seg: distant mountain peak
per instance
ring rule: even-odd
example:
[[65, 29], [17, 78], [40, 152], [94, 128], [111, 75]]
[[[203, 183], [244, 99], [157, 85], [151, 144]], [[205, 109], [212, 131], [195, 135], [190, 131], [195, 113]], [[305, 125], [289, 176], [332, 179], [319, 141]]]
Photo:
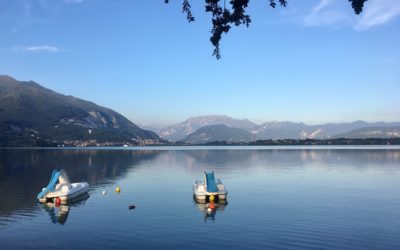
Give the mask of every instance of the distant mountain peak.
[[17, 82], [17, 80], [12, 77], [8, 75], [0, 75], [0, 80], [3, 81], [12, 81]]
[[[251, 133], [257, 140], [274, 139], [321, 139], [332, 138], [336, 136], [356, 129], [360, 129], [373, 126], [384, 127], [400, 125], [400, 123], [389, 123], [379, 122], [371, 123], [359, 120], [354, 122], [342, 123], [332, 123], [317, 125], [308, 125], [302, 122], [278, 121], [265, 122], [259, 125], [253, 123], [247, 119], [237, 119], [224, 115], [204, 115], [202, 116], [192, 117], [184, 121], [184, 122], [173, 125], [157, 131], [162, 138], [174, 141], [185, 140], [192, 134], [205, 127], [223, 124], [228, 127], [226, 134], [229, 134], [228, 130], [231, 128], [236, 128], [244, 130]], [[216, 126], [222, 134], [223, 126]], [[212, 134], [210, 129], [208, 129], [206, 134], [208, 135]], [[214, 140], [210, 136], [209, 140]], [[390, 134], [390, 130], [389, 132], [385, 134]]]
[[1, 81], [3, 85], [5, 84], [9, 85], [13, 85], [14, 86], [18, 84], [18, 81], [10, 76], [6, 75], [0, 75], [0, 83]]
[[191, 117], [184, 121], [183, 123], [194, 122], [201, 122], [206, 123], [214, 121], [219, 121], [234, 120], [238, 120], [240, 119], [235, 119], [231, 117], [224, 115], [203, 115], [201, 116]]
[[366, 124], [367, 122], [361, 120], [357, 120], [351, 123], [355, 124]]
[[239, 128], [247, 130], [251, 129], [257, 125], [253, 123], [246, 119], [237, 119], [224, 115], [204, 115], [200, 116], [192, 117], [183, 122], [169, 126], [158, 131], [158, 134], [164, 139], [175, 141], [178, 141], [183, 139], [190, 134], [193, 133], [200, 128], [206, 126], [214, 125], [223, 124], [229, 127], [235, 128]]
[[234, 142], [249, 142], [255, 139], [254, 135], [244, 129], [228, 127], [227, 125], [223, 124], [218, 124], [212, 125], [202, 127], [193, 133], [190, 134], [185, 138], [182, 141], [193, 144], [203, 144], [217, 141]]

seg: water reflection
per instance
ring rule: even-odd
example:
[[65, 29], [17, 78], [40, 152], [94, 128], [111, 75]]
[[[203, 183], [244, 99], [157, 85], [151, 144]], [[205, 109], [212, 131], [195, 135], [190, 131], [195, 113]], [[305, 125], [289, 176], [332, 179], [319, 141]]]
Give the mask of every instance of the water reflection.
[[[399, 175], [400, 149], [356, 149], [270, 148], [260, 149], [236, 148], [212, 149], [208, 150], [204, 148], [187, 150], [165, 148], [161, 150], [133, 150], [83, 149], [67, 150], [62, 149], [30, 150], [26, 149], [10, 150], [0, 149], [0, 242], [3, 249], [79, 249], [83, 247], [89, 249], [186, 249], [190, 248], [213, 249], [310, 249], [400, 249], [399, 227], [400, 209]], [[87, 180], [91, 186], [89, 193], [91, 197], [81, 203], [57, 207], [51, 204], [45, 208], [36, 202], [36, 195], [47, 182], [53, 168], [65, 168], [73, 181]], [[230, 192], [229, 205], [218, 203], [199, 204], [193, 201], [192, 181], [200, 176], [205, 169], [213, 170], [224, 180]], [[44, 239], [52, 234], [53, 241], [38, 240]], [[129, 205], [136, 205], [137, 209], [129, 211]], [[116, 185], [122, 188], [120, 193], [115, 192]]]
[[48, 183], [49, 176], [55, 168], [66, 169], [72, 182], [87, 181], [90, 185], [91, 191], [98, 186], [111, 184], [115, 181], [125, 176], [128, 172], [133, 170], [144, 162], [154, 160], [161, 152], [157, 151], [142, 150], [138, 151], [118, 150], [90, 150], [84, 149], [68, 150], [54, 149], [56, 150], [33, 149], [0, 149], [0, 196], [2, 200], [7, 202], [0, 202], [0, 216], [6, 216], [13, 213], [19, 209], [29, 209], [36, 206], [36, 197], [44, 185]]
[[59, 224], [64, 225], [68, 217], [69, 212], [70, 210], [70, 206], [68, 205], [58, 205], [57, 207], [55, 203], [49, 203], [51, 202], [47, 203], [43, 203], [42, 206], [45, 211], [49, 214], [51, 222], [55, 224]]
[[73, 199], [66, 203], [62, 204], [58, 204], [54, 202], [41, 203], [42, 208], [47, 212], [49, 216], [52, 223], [64, 225], [66, 222], [69, 214], [71, 210], [71, 207], [75, 207], [84, 206], [86, 201], [89, 197], [89, 193], [85, 193], [80, 196]]
[[222, 150], [124, 150], [92, 149], [0, 149], [0, 197], [8, 202], [0, 202], [0, 216], [9, 214], [18, 209], [35, 207], [35, 196], [48, 181], [48, 177], [54, 168], [65, 168], [73, 181], [87, 181], [90, 185], [92, 190], [103, 185], [110, 185], [114, 182], [125, 177], [127, 173], [133, 171], [139, 166], [146, 165], [150, 162], [155, 161], [164, 165], [177, 166], [196, 174], [207, 169], [213, 169], [223, 176], [234, 173], [238, 175], [247, 174], [249, 169], [256, 167], [275, 169], [300, 169], [308, 166], [330, 168], [352, 167], [364, 171], [370, 167], [374, 168], [385, 165], [386, 171], [391, 168], [396, 169], [400, 160], [400, 151], [396, 149], [381, 150], [377, 149], [321, 149], [303, 148], [299, 149], [283, 148], [279, 149], [271, 148], [249, 150], [245, 148], [231, 149], [227, 148]]
[[217, 202], [199, 202], [194, 199], [193, 198], [193, 203], [198, 210], [203, 214], [204, 218], [204, 222], [211, 221], [215, 221], [215, 218], [218, 210], [219, 214], [220, 213], [224, 212], [225, 209], [228, 204], [229, 203], [225, 200], [221, 200]]
[[270, 168], [295, 167], [296, 168], [312, 164], [317, 164], [329, 167], [338, 167], [349, 166], [364, 169], [376, 163], [397, 167], [397, 165], [400, 160], [400, 149], [387, 149], [387, 150], [363, 148], [355, 149], [331, 149], [327, 147], [326, 149], [301, 148], [302, 149], [280, 148], [282, 149], [271, 148], [252, 150], [241, 149], [229, 150], [196, 150], [178, 151], [176, 155], [166, 154], [162, 157], [171, 157], [170, 161], [174, 160], [179, 161], [185, 165], [188, 170], [192, 171], [196, 171], [200, 168], [218, 169], [218, 172], [225, 172], [245, 166], [249, 168], [256, 166], [264, 166]]

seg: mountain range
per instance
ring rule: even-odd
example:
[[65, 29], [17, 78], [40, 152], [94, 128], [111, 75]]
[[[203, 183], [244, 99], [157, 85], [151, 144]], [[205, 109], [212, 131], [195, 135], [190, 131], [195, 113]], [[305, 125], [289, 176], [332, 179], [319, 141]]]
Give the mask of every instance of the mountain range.
[[72, 96], [63, 95], [46, 88], [33, 81], [18, 81], [11, 77], [2, 75], [0, 78], [0, 146], [19, 146], [52, 145], [64, 144], [67, 141], [88, 141], [100, 143], [122, 143], [135, 144], [139, 141], [148, 140], [160, 140], [159, 136], [154, 132], [142, 129], [120, 114], [112, 110]]
[[207, 116], [203, 116], [193, 117], [186, 120], [186, 121], [157, 130], [155, 130], [159, 136], [165, 139], [172, 141], [178, 141], [183, 139], [190, 134], [203, 127], [206, 127], [214, 125], [220, 125], [222, 124], [232, 128], [238, 128], [243, 129], [248, 131], [254, 129], [257, 125], [246, 119], [236, 119], [223, 115], [209, 115]]
[[255, 140], [257, 138], [253, 134], [243, 129], [231, 127], [223, 124], [216, 125], [206, 126], [200, 128], [194, 132], [185, 137], [182, 141], [186, 143], [195, 144], [204, 144], [218, 141], [222, 141], [230, 143], [239, 142], [250, 142]]
[[237, 119], [223, 115], [212, 115], [193, 117], [188, 119], [183, 122], [160, 129], [155, 130], [157, 133], [139, 127], [120, 114], [112, 110], [78, 98], [61, 94], [46, 88], [33, 81], [18, 81], [9, 76], [0, 76], [0, 146], [57, 146], [61, 145], [86, 146], [91, 145], [106, 146], [126, 144], [130, 145], [143, 144], [159, 144], [168, 141], [192, 144], [205, 144], [214, 142], [245, 143], [260, 140], [357, 138], [400, 138], [400, 122], [369, 122], [359, 121], [348, 123], [332, 123], [317, 125], [311, 125], [286, 121], [282, 122], [267, 122], [260, 124], [254, 123], [247, 119]]
[[385, 138], [400, 137], [400, 122], [394, 122], [390, 123], [382, 122], [372, 122], [357, 121], [349, 123], [332, 123], [317, 125], [309, 125], [302, 123], [286, 122], [266, 122], [258, 125], [246, 119], [236, 119], [223, 115], [211, 115], [190, 118], [185, 121], [156, 131], [161, 138], [172, 141], [180, 141], [188, 143], [206, 143], [214, 141], [225, 141], [229, 142], [237, 140], [237, 142], [247, 142], [255, 140], [265, 140], [270, 139], [274, 140], [285, 139], [316, 139], [345, 138], [375, 138], [380, 137]]

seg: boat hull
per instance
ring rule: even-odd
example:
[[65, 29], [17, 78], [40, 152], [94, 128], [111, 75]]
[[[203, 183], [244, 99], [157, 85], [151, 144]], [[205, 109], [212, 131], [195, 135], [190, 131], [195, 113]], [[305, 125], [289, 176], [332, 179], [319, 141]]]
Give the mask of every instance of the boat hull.
[[56, 198], [59, 198], [62, 203], [65, 203], [84, 194], [88, 192], [89, 184], [86, 182], [82, 182], [78, 183], [73, 183], [71, 184], [71, 188], [67, 190], [61, 190], [53, 192], [48, 193], [44, 198], [39, 200], [41, 202], [45, 202], [49, 200], [52, 200]]
[[83, 194], [88, 192], [88, 185], [84, 186], [86, 187], [83, 187], [80, 189], [70, 194], [58, 197], [61, 199], [61, 202], [66, 202], [76, 198], [82, 195]]
[[227, 193], [225, 194], [218, 194], [218, 199], [221, 200], [226, 200], [227, 198]]
[[210, 196], [213, 195], [214, 195], [214, 200], [218, 201], [219, 200], [226, 200], [227, 198], [228, 193], [212, 193], [200, 194], [196, 194], [196, 192], [195, 191], [193, 196], [195, 200], [202, 203], [207, 202], [210, 200]]

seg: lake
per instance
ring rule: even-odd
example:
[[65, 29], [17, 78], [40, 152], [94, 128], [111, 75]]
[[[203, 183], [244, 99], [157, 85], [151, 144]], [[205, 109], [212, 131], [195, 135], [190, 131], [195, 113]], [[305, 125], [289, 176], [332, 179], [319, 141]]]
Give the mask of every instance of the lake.
[[[400, 147], [359, 147], [322, 147], [179, 147], [44, 149], [0, 149], [0, 249], [236, 249], [400, 249]], [[89, 196], [77, 203], [56, 207], [36, 203], [36, 196], [49, 181], [51, 173], [54, 168], [65, 168], [72, 182], [87, 181], [90, 185]], [[192, 187], [194, 180], [203, 178], [203, 170], [214, 170], [216, 177], [221, 178], [229, 192], [227, 204], [219, 204], [210, 214], [205, 204], [197, 204], [193, 198]], [[136, 205], [135, 209], [129, 210], [128, 205]], [[116, 187], [122, 188], [120, 193], [115, 192]]]

